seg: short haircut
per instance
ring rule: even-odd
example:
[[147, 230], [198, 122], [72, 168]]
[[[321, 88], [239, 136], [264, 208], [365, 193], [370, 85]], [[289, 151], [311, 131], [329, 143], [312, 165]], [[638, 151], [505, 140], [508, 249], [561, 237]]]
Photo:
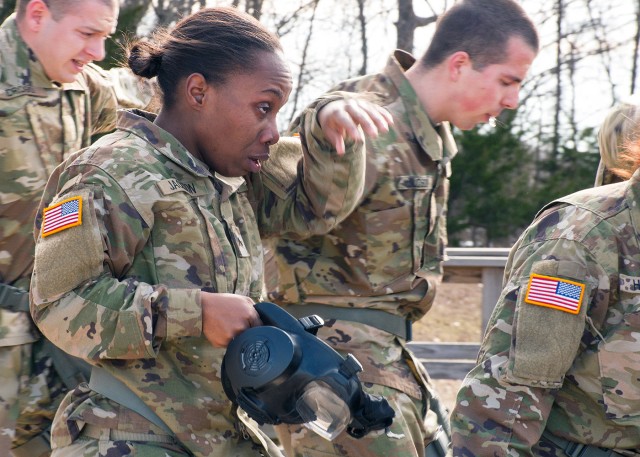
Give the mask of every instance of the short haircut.
[[520, 5], [514, 0], [463, 0], [456, 3], [438, 19], [435, 33], [427, 50], [421, 59], [421, 64], [427, 68], [432, 68], [445, 61], [448, 56], [460, 51], [466, 52], [470, 57], [474, 69], [481, 70], [488, 65], [502, 63], [506, 58], [509, 40], [513, 37], [520, 37], [537, 53], [539, 49], [539, 39], [535, 26]]
[[[51, 12], [52, 16], [55, 21], [58, 21], [66, 15], [75, 7], [80, 4], [88, 0], [42, 0], [47, 6]], [[17, 0], [16, 5], [16, 14], [18, 19], [21, 19], [25, 14], [27, 6], [31, 0]], [[118, 4], [118, 0], [97, 0], [110, 7]]]
[[157, 77], [158, 84], [162, 92], [164, 107], [171, 107], [175, 101], [177, 87], [181, 80], [194, 73], [201, 73], [209, 83], [224, 84], [230, 75], [237, 73], [250, 73], [255, 67], [257, 54], [261, 52], [278, 52], [282, 50], [279, 39], [252, 16], [235, 8], [226, 7], [202, 9], [180, 20], [171, 31], [159, 29], [147, 40], [141, 40], [129, 46], [128, 53], [128, 64], [134, 73], [145, 78]]

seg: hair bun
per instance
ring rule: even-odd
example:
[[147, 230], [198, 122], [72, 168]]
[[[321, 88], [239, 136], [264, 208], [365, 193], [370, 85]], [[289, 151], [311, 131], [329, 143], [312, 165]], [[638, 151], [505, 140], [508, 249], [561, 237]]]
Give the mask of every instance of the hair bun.
[[160, 70], [162, 62], [162, 54], [152, 47], [151, 43], [145, 42], [139, 42], [131, 47], [128, 59], [128, 63], [133, 73], [142, 77], [151, 78], [157, 76]]

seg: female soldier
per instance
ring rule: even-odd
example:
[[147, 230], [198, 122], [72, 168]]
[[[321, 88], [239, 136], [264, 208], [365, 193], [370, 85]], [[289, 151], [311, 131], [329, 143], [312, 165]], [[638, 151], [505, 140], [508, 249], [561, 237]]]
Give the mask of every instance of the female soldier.
[[640, 138], [636, 140], [622, 161], [624, 168], [611, 170], [626, 181], [584, 190], [556, 200], [543, 209], [513, 247], [507, 263], [503, 290], [486, 330], [476, 365], [467, 376], [457, 396], [457, 402], [451, 416], [453, 456], [537, 456], [541, 457], [638, 456], [640, 448], [640, 342], [640, 180]]
[[[629, 169], [625, 163], [619, 159], [620, 152], [625, 150], [626, 146], [640, 138], [640, 96], [633, 95], [615, 106], [608, 112], [598, 132], [598, 142], [601, 158], [595, 180], [595, 186], [604, 185], [628, 179], [635, 169]], [[626, 169], [626, 177], [622, 177], [619, 172]], [[618, 173], [611, 171], [617, 169]]]
[[[171, 33], [160, 33], [131, 47], [129, 65], [138, 76], [157, 77], [164, 101], [157, 118], [145, 112], [120, 111], [117, 132], [102, 138], [51, 177], [43, 198], [41, 216], [36, 222], [38, 237], [32, 295], [32, 315], [45, 335], [64, 350], [93, 364], [91, 382], [70, 393], [61, 404], [53, 428], [53, 456], [86, 456], [240, 456], [279, 452], [266, 436], [242, 423], [224, 394], [220, 380], [220, 365], [226, 344], [243, 329], [261, 324], [252, 304], [261, 298], [263, 287], [262, 251], [258, 231], [295, 233], [302, 236], [329, 231], [356, 203], [364, 171], [363, 148], [352, 142], [349, 153], [336, 155], [331, 143], [344, 152], [343, 136], [359, 139], [359, 126], [372, 135], [387, 127], [388, 114], [362, 101], [329, 100], [321, 109], [304, 112], [303, 148], [312, 142], [320, 152], [297, 168], [298, 155], [269, 158], [270, 146], [279, 141], [275, 117], [291, 91], [291, 78], [277, 38], [251, 17], [229, 8], [204, 9], [180, 21]], [[296, 179], [296, 169], [304, 170], [304, 179]], [[259, 174], [247, 181], [244, 175]]]

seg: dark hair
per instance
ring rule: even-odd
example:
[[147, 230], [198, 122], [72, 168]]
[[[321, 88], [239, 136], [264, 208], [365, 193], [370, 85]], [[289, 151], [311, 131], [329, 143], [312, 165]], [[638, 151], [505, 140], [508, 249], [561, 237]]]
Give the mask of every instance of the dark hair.
[[[50, 11], [54, 20], [58, 21], [65, 16], [75, 7], [87, 0], [41, 0], [46, 4]], [[15, 9], [18, 20], [24, 16], [28, 4], [31, 0], [17, 0]], [[115, 6], [117, 0], [98, 0], [110, 7]]]
[[432, 68], [443, 62], [447, 57], [456, 52], [463, 51], [469, 54], [474, 68], [479, 71], [488, 65], [504, 62], [507, 54], [506, 49], [510, 38], [516, 36], [520, 37], [537, 53], [539, 49], [539, 40], [535, 26], [520, 5], [513, 0], [463, 0], [455, 4], [438, 19], [435, 33], [427, 50], [421, 59], [422, 65], [428, 68]]
[[158, 77], [158, 83], [162, 92], [165, 106], [170, 107], [174, 104], [177, 85], [184, 78], [193, 73], [201, 73], [209, 83], [223, 84], [231, 73], [247, 73], [253, 69], [255, 55], [261, 51], [274, 52], [282, 49], [278, 38], [253, 17], [234, 8], [229, 7], [203, 8], [180, 20], [171, 31], [161, 29], [154, 32], [149, 40], [138, 42], [129, 47], [128, 64], [134, 73], [145, 78]]

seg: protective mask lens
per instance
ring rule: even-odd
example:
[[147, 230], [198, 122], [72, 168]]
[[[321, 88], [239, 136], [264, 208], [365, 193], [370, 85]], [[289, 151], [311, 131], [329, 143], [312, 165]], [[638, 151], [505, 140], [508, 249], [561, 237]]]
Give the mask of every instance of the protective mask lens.
[[305, 421], [304, 425], [324, 438], [331, 441], [343, 431], [350, 422], [351, 416], [349, 408], [345, 402], [333, 392], [333, 390], [325, 383], [321, 381], [313, 381], [306, 386], [304, 392], [298, 400], [296, 404], [297, 411], [301, 417]]

